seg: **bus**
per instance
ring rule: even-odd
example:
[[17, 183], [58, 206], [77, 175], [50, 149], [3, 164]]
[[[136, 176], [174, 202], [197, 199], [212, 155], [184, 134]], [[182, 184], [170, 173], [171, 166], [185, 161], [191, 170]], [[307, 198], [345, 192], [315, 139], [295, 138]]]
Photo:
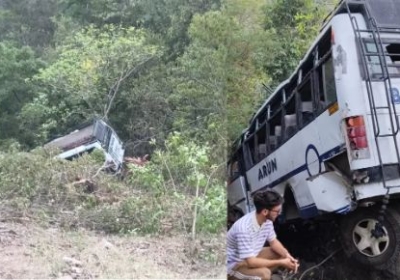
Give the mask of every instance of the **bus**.
[[122, 168], [124, 160], [124, 156], [125, 150], [122, 142], [113, 128], [102, 119], [94, 119], [81, 125], [71, 132], [61, 137], [56, 138], [44, 145], [45, 148], [58, 148], [60, 151], [56, 158], [71, 160], [80, 156], [85, 153], [89, 153], [96, 149], [104, 153], [105, 161], [104, 165], [107, 166], [107, 170], [114, 172], [119, 172]]
[[400, 275], [400, 236], [400, 156], [399, 152], [400, 76], [400, 0], [342, 0], [325, 20], [319, 34], [291, 76], [277, 87], [253, 116], [248, 125], [231, 148], [227, 166], [228, 172], [227, 194], [230, 225], [241, 216], [253, 210], [252, 196], [255, 192], [272, 188], [284, 196], [285, 200], [279, 223], [289, 224], [295, 221], [334, 217], [340, 219], [340, 233], [344, 251], [358, 263], [384, 270], [392, 270], [395, 275]]

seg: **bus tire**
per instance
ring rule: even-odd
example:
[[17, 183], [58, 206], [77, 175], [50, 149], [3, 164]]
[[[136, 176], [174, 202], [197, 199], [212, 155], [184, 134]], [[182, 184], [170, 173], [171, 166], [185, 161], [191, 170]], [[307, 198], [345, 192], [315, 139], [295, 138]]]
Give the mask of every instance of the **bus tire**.
[[392, 208], [388, 208], [385, 212], [383, 224], [384, 236], [378, 239], [372, 236], [370, 229], [378, 222], [377, 218], [379, 214], [379, 207], [374, 207], [370, 209], [361, 208], [343, 217], [341, 224], [341, 239], [344, 251], [349, 258], [363, 265], [376, 268], [374, 269], [389, 271], [395, 275], [400, 275], [400, 267], [397, 263], [400, 262], [400, 214]]

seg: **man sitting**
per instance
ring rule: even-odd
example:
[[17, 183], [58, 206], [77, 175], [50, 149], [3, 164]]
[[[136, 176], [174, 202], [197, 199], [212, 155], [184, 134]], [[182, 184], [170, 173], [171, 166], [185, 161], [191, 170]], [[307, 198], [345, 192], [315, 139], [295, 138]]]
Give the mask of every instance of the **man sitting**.
[[[285, 268], [297, 273], [298, 261], [292, 257], [288, 251], [277, 238], [274, 228], [273, 223], [280, 213], [282, 208], [283, 198], [279, 193], [271, 190], [255, 193], [253, 200], [256, 210], [247, 214], [235, 222], [227, 234], [227, 264], [228, 274], [238, 279], [255, 279], [270, 280], [272, 272], [279, 267]], [[263, 247], [267, 240], [270, 247]]]

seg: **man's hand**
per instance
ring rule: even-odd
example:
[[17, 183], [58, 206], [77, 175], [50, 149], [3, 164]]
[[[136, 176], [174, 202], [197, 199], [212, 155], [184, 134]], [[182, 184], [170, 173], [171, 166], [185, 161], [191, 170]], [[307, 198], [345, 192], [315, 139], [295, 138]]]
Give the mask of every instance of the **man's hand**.
[[295, 262], [299, 262], [289, 253], [287, 253], [286, 256], [288, 258], [292, 261]]
[[298, 261], [292, 258], [292, 259], [288, 257], [283, 259], [282, 260], [282, 266], [288, 269], [292, 272], [297, 273], [297, 272], [299, 265]]

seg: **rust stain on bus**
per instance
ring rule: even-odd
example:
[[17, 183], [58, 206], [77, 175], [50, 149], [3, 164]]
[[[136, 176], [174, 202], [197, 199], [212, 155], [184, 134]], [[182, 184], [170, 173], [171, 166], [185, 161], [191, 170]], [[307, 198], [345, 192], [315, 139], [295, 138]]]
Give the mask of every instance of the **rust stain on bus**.
[[339, 107], [338, 106], [338, 102], [335, 102], [335, 103], [331, 105], [328, 109], [329, 111], [329, 115], [331, 115], [338, 111]]

